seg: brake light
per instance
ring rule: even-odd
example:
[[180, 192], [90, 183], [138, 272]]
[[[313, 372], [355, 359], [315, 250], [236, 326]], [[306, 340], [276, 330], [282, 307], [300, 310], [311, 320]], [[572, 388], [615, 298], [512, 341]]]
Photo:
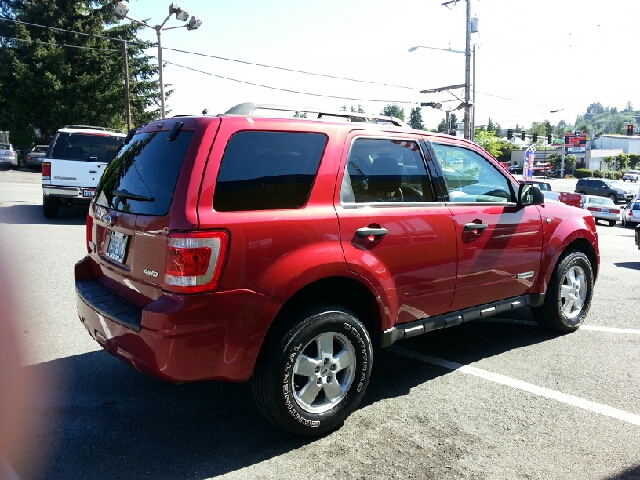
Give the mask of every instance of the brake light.
[[591, 207], [591, 206], [587, 208], [587, 210], [592, 211], [599, 212], [600, 210], [600, 208], [596, 207]]
[[43, 162], [42, 167], [42, 179], [45, 180], [50, 180], [51, 172], [51, 163], [49, 162]]
[[93, 234], [93, 217], [88, 213], [86, 220], [86, 246], [89, 254], [95, 252], [95, 244], [92, 239], [93, 237], [92, 232]]
[[177, 293], [193, 293], [216, 290], [221, 275], [228, 246], [228, 233], [223, 231], [211, 231], [209, 232], [181, 232], [171, 233], [168, 238], [168, 249], [165, 266], [165, 282], [167, 290]]

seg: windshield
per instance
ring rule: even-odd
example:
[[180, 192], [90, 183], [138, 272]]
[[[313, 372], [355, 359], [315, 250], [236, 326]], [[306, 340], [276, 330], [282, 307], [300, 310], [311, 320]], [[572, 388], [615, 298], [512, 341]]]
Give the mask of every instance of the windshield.
[[124, 135], [102, 134], [72, 133], [58, 132], [55, 138], [45, 157], [65, 160], [110, 162], [119, 146], [123, 143]]
[[164, 216], [168, 213], [177, 181], [193, 132], [181, 130], [175, 139], [169, 141], [169, 131], [136, 134], [118, 153], [106, 169], [96, 190], [96, 204], [129, 213]]
[[11, 145], [10, 144], [6, 144], [2, 143], [4, 144], [0, 144], [0, 149], [8, 150], [11, 149]]

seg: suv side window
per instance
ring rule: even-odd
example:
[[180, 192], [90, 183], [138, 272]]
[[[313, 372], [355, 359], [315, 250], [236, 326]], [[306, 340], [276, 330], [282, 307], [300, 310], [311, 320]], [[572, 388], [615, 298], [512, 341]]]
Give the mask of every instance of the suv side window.
[[348, 157], [347, 165], [341, 188], [341, 203], [372, 203], [383, 202], [387, 203], [422, 202], [431, 202], [434, 198], [430, 179], [418, 143], [414, 141], [386, 139], [358, 138], [353, 141]]
[[302, 208], [306, 204], [327, 142], [327, 135], [312, 133], [253, 131], [235, 133], [229, 140], [222, 160], [214, 194], [214, 209], [218, 211], [240, 211]]
[[440, 144], [432, 144], [446, 184], [451, 202], [505, 202], [512, 201], [513, 194], [511, 185], [507, 178], [499, 172], [497, 166], [474, 151], [462, 147]]

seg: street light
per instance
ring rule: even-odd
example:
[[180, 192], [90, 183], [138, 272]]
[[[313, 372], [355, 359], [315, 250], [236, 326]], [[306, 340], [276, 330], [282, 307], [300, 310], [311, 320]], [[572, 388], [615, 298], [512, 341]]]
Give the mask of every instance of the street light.
[[[470, 131], [469, 110], [475, 103], [470, 100], [469, 95], [470, 85], [471, 81], [468, 74], [468, 70], [465, 73], [465, 83], [463, 84], [420, 91], [420, 93], [433, 93], [448, 89], [465, 88], [465, 98], [461, 105], [465, 110], [465, 125], [464, 138], [469, 139], [473, 139], [473, 135]], [[450, 48], [442, 48], [420, 45], [409, 48], [408, 52], [413, 52], [420, 48], [444, 51], [454, 53], [462, 54], [468, 57], [466, 51], [452, 49]], [[473, 50], [474, 66], [474, 77], [475, 75], [475, 45]], [[474, 86], [474, 101], [475, 99], [475, 84]], [[475, 115], [475, 107], [474, 109], [474, 117]]]
[[[161, 24], [153, 26], [145, 22], [137, 20], [128, 16], [129, 7], [125, 2], [121, 1], [116, 3], [114, 10], [115, 17], [121, 20], [126, 18], [133, 22], [155, 30], [157, 35], [159, 81], [162, 118], [165, 118], [165, 99], [163, 77], [162, 48], [161, 34], [163, 30], [166, 30], [185, 27], [189, 31], [195, 30], [201, 26], [202, 22], [199, 17], [193, 16], [189, 19], [189, 13], [185, 10], [181, 9], [176, 3], [169, 4], [169, 14]], [[188, 23], [179, 26], [163, 28], [166, 23], [174, 13], [177, 20]]]

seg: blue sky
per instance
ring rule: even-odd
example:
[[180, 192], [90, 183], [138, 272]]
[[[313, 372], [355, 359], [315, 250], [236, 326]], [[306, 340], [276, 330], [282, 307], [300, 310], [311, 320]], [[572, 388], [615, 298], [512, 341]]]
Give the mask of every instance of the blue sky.
[[[379, 113], [387, 103], [397, 102], [406, 112], [424, 101], [444, 102], [444, 108], [454, 108], [460, 104], [451, 93], [419, 94], [420, 90], [464, 83], [465, 55], [430, 49], [419, 49], [411, 53], [407, 50], [414, 45], [465, 50], [465, 0], [446, 8], [441, 0], [364, 0], [308, 2], [288, 0], [180, 0], [175, 3], [204, 22], [198, 30], [174, 29], [162, 33], [165, 84], [172, 84], [175, 91], [166, 104], [171, 114], [193, 114], [207, 108], [210, 113], [221, 113], [236, 104], [248, 101], [334, 109], [360, 105], [368, 113]], [[476, 46], [476, 125], [486, 124], [489, 115], [505, 129], [547, 119], [554, 124], [563, 119], [570, 123], [594, 101], [622, 110], [629, 100], [640, 110], [640, 90], [636, 85], [638, 40], [634, 34], [640, 15], [639, 1], [589, 2], [574, 0], [471, 0], [471, 13], [479, 22], [479, 32], [471, 37]], [[170, 1], [130, 0], [130, 16], [156, 25], [166, 18]], [[445, 114], [425, 106], [422, 110], [426, 128], [434, 128]], [[321, 74], [309, 75], [239, 63], [231, 59]], [[140, 35], [155, 42], [155, 30], [146, 28]], [[366, 83], [328, 78], [322, 75], [362, 80]], [[178, 26], [179, 22], [172, 17], [165, 27]], [[281, 90], [312, 93], [317, 95], [290, 94]], [[463, 99], [463, 88], [452, 92]], [[224, 60], [175, 50], [226, 58]], [[268, 87], [252, 86], [242, 81]], [[157, 48], [148, 52], [155, 56]]]

